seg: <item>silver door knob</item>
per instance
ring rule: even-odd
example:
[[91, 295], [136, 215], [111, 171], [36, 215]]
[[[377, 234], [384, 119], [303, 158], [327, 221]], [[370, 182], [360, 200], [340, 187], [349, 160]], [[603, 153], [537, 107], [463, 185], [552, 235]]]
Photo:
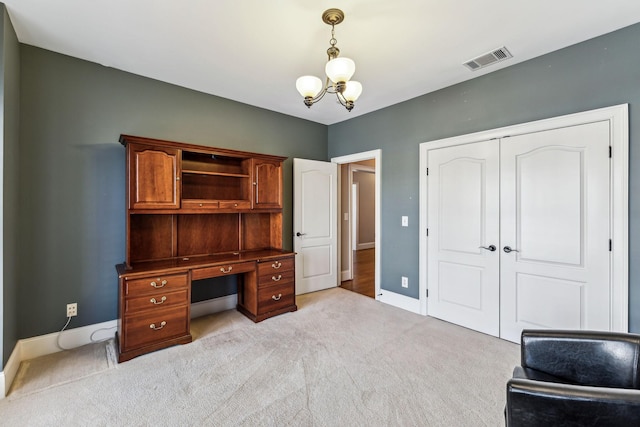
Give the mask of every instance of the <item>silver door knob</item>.
[[515, 252], [519, 252], [519, 250], [513, 249], [509, 246], [505, 246], [503, 249], [504, 252], [506, 253]]
[[491, 245], [487, 247], [483, 246], [480, 246], [479, 248], [491, 251], [492, 252], [497, 250], [495, 249], [497, 249], [495, 245]]

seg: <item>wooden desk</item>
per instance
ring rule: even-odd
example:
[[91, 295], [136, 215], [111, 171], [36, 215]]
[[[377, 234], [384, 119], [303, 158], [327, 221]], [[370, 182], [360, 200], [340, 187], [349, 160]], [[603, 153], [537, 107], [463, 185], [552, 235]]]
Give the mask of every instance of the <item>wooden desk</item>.
[[134, 263], [128, 268], [124, 263], [116, 266], [119, 278], [118, 361], [122, 362], [143, 354], [178, 344], [191, 343], [190, 324], [191, 281], [234, 274], [241, 275], [238, 284], [238, 310], [255, 322], [283, 313], [298, 310], [295, 301], [295, 278], [294, 259], [295, 253], [278, 249], [262, 249], [212, 255], [183, 257]]
[[120, 141], [126, 148], [126, 250], [124, 263], [117, 266], [119, 285], [118, 349], [120, 363], [136, 356], [173, 345], [191, 342], [190, 324], [191, 281], [233, 274], [239, 276], [237, 309], [256, 322], [281, 313], [296, 310], [295, 297], [294, 253], [282, 250], [283, 165], [284, 157], [126, 135], [121, 135]]

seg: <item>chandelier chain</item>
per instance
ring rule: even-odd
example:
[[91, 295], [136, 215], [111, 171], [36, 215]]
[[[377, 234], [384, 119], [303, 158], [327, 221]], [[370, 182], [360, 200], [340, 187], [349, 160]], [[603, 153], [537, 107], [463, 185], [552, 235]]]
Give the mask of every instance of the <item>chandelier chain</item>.
[[332, 36], [330, 40], [330, 45], [334, 48], [337, 43], [337, 38], [336, 40], [335, 35], [334, 31], [335, 27], [336, 26], [332, 25], [331, 36]]

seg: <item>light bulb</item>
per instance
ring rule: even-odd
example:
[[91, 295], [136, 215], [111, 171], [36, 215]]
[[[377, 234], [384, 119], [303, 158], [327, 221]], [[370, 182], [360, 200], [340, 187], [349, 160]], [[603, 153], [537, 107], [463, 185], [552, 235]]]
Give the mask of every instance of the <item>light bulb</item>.
[[351, 80], [346, 83], [345, 89], [342, 94], [346, 101], [350, 101], [355, 102], [362, 93], [362, 86], [360, 82]]
[[351, 78], [355, 71], [355, 65], [354, 61], [348, 58], [340, 57], [329, 60], [325, 67], [325, 71], [330, 80], [335, 83], [342, 82], [347, 82]]
[[322, 89], [322, 81], [318, 78], [314, 76], [301, 76], [296, 81], [296, 87], [300, 94], [305, 98], [309, 97], [314, 98]]

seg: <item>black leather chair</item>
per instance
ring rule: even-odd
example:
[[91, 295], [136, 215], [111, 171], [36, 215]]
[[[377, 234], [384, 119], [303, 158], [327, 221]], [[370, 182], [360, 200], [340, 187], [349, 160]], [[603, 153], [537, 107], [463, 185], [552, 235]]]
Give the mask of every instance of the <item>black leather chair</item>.
[[640, 335], [607, 332], [540, 330], [524, 330], [521, 337], [521, 365], [514, 369], [513, 378], [507, 382], [506, 425], [510, 427], [531, 426], [640, 426]]

